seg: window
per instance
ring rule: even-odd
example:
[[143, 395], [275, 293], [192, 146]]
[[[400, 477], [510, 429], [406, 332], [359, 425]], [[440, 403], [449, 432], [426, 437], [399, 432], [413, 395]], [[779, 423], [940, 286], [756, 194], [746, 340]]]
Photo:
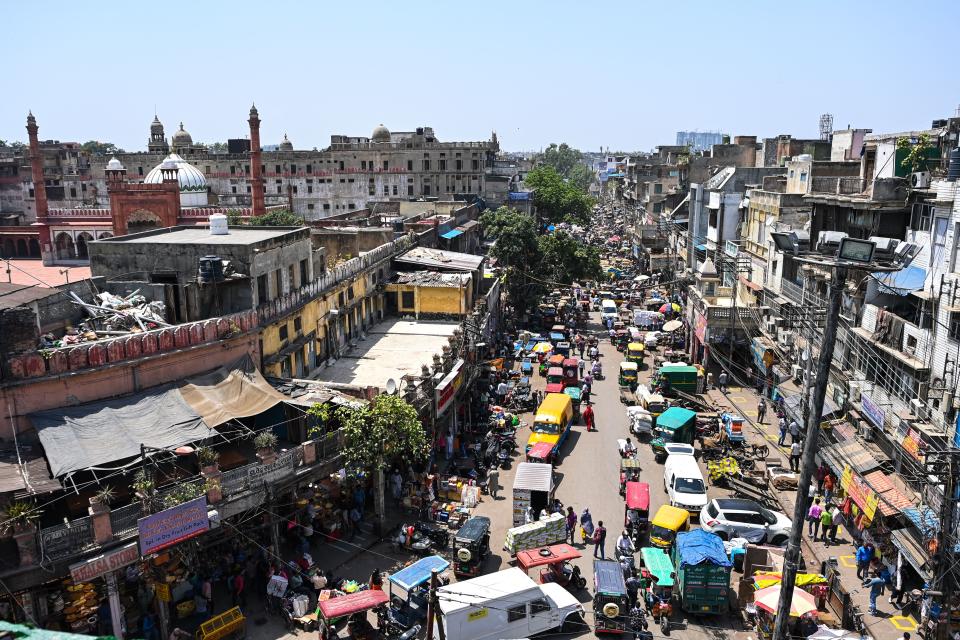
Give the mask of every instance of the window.
[[949, 315], [949, 337], [956, 341], [960, 341], [960, 312], [951, 312]]
[[[414, 194], [414, 187], [410, 184], [407, 188], [407, 195], [409, 196], [413, 196]], [[31, 189], [31, 198], [33, 194]]]
[[275, 173], [282, 173], [282, 166], [278, 164], [279, 165], [275, 165], [276, 171], [275, 169]]
[[389, 161], [385, 160], [382, 163], [382, 167], [383, 171], [388, 171], [389, 169]]
[[537, 615], [541, 613], [549, 612], [551, 608], [549, 604], [545, 598], [541, 598], [536, 600], [535, 600], [530, 603], [530, 611], [531, 615]]
[[144, 175], [143, 168], [141, 165], [139, 168], [138, 166], [138, 174], [139, 176], [143, 176]]
[[323, 206], [323, 210], [328, 211], [330, 210], [330, 204], [328, 203], [324, 203]]
[[308, 174], [312, 174], [312, 166], [311, 164], [307, 164], [306, 167], [306, 173]]
[[803, 171], [800, 174], [800, 181], [802, 182], [806, 182], [807, 178], [807, 172]]
[[[308, 264], [306, 259], [302, 259], [299, 264], [300, 276], [300, 281], [301, 285], [306, 285], [309, 281], [308, 268]], [[307, 207], [312, 210], [314, 206], [311, 204]]]
[[274, 273], [275, 296], [278, 297], [281, 295], [282, 289], [282, 279], [281, 270], [277, 268]]
[[247, 193], [251, 193], [251, 186], [249, 185], [247, 185], [246, 190]]
[[75, 187], [71, 187], [70, 190], [70, 195], [73, 199], [74, 198], [78, 195], [77, 194]]
[[355, 203], [349, 203], [348, 206], [349, 209], [352, 210], [356, 209], [356, 207]]
[[275, 184], [280, 185], [282, 184], [282, 180], [280, 179], [276, 179], [275, 182]]
[[460, 171], [462, 170], [463, 164], [461, 159], [457, 158], [455, 161], [455, 170]]
[[932, 232], [932, 250], [930, 253], [930, 265], [931, 269], [942, 264], [944, 256], [944, 251], [949, 220], [946, 218], [937, 217], [934, 221]]
[[268, 292], [267, 275], [265, 274], [257, 277], [257, 286], [258, 304], [262, 305], [267, 303], [268, 299]]
[[290, 167], [290, 171], [292, 174], [296, 174], [297, 172], [297, 165], [295, 164], [291, 164]]
[[657, 194], [661, 194], [663, 191], [663, 187], [662, 183], [655, 183], [654, 186], [654, 193]]
[[230, 167], [230, 173], [231, 175], [235, 175], [236, 173], [236, 167], [232, 165]]
[[250, 165], [244, 165], [244, 170], [245, 174], [249, 175], [250, 173]]
[[789, 175], [788, 177], [792, 179], [795, 175], [795, 172], [792, 168], [790, 171], [789, 169]]
[[354, 178], [350, 178], [346, 181], [349, 183], [354, 183], [355, 181], [355, 179]]
[[367, 163], [364, 159], [362, 162], [361, 160], [361, 169], [365, 171], [367, 168]]
[[508, 616], [508, 623], [511, 623], [520, 620], [524, 619], [526, 616], [526, 605], [525, 604], [512, 607], [507, 610]]
[[407, 163], [407, 169], [408, 171], [412, 171], [413, 169], [413, 160], [408, 160]]
[[313, 187], [309, 185], [307, 187], [307, 192], [308, 194], [312, 194], [313, 192]]
[[474, 170], [478, 170], [479, 168], [479, 160], [475, 159], [474, 158], [471, 162], [472, 169]]
[[279, 338], [282, 342], [288, 339], [288, 327], [286, 323], [279, 326]]
[[355, 296], [353, 285], [349, 286], [347, 292], [347, 296], [348, 300], [353, 300]]
[[410, 291], [401, 292], [401, 309], [411, 309], [411, 310], [415, 308], [415, 296], [414, 292]]
[[287, 285], [289, 290], [293, 290], [295, 286], [294, 275], [295, 271], [294, 269], [294, 265], [288, 265], [287, 270]]
[[295, 194], [299, 193], [298, 192], [298, 186], [294, 185], [292, 187], [292, 192]]
[[296, 317], [293, 322], [294, 324], [294, 332], [299, 335], [301, 333], [302, 329], [302, 322], [300, 317]]
[[345, 302], [344, 292], [343, 294], [342, 290], [338, 295], [338, 304], [340, 307], [344, 306]]
[[389, 187], [388, 185], [384, 185], [383, 188], [383, 196], [388, 196], [389, 194]]
[[439, 166], [438, 169], [442, 171], [446, 171], [446, 161], [444, 158], [440, 158], [439, 162]]
[[307, 204], [307, 208], [309, 211], [313, 211], [314, 209], [314, 205], [313, 203], [309, 203]]
[[236, 194], [237, 192], [237, 188], [236, 186], [232, 186], [231, 189], [233, 194]]
[[423, 195], [428, 196], [431, 194], [431, 189], [430, 185], [423, 185]]
[[344, 161], [339, 161], [339, 170], [344, 170]]
[[277, 195], [282, 193], [282, 186], [278, 185], [276, 188]]
[[430, 170], [430, 161], [429, 159], [425, 159], [424, 158], [422, 167], [424, 171], [426, 171]]

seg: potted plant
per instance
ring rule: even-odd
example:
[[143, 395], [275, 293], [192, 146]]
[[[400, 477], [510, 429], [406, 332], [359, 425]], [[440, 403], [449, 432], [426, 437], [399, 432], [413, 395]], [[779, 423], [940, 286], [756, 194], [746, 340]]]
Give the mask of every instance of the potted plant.
[[261, 463], [268, 464], [276, 458], [274, 450], [278, 442], [277, 436], [271, 432], [264, 431], [259, 433], [254, 439], [254, 445], [257, 451], [257, 456]]
[[33, 505], [26, 502], [19, 501], [9, 504], [4, 510], [0, 526], [4, 535], [17, 534], [24, 533], [33, 529], [42, 512]]
[[201, 467], [204, 473], [213, 473], [219, 470], [218, 466], [218, 462], [220, 454], [210, 446], [203, 446], [198, 449], [197, 452]]
[[91, 509], [94, 513], [99, 513], [105, 511], [114, 500], [116, 497], [116, 493], [113, 487], [106, 485], [98, 490], [95, 495], [90, 498], [89, 501]]
[[137, 497], [142, 500], [146, 500], [153, 494], [155, 486], [153, 479], [145, 470], [141, 469], [135, 476], [132, 486], [136, 493]]

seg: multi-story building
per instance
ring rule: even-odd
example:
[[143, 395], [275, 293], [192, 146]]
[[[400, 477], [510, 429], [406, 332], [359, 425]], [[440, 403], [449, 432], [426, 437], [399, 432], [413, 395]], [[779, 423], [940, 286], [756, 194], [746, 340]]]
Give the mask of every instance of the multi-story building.
[[722, 144], [725, 138], [730, 137], [718, 131], [678, 131], [676, 134], [676, 146], [688, 147], [693, 151], [704, 151], [708, 150], [715, 145]]

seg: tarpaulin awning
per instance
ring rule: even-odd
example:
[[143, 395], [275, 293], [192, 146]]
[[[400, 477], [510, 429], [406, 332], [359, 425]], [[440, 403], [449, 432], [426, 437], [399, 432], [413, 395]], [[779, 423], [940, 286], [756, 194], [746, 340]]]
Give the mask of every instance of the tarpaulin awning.
[[[796, 419], [801, 425], [803, 422], [800, 407], [802, 397], [802, 393], [794, 393], [787, 395], [781, 390], [784, 408], [791, 418]], [[822, 418], [826, 418], [829, 414], [837, 413], [841, 411], [829, 398], [824, 398]]]
[[890, 542], [898, 549], [902, 552], [903, 556], [922, 578], [929, 580], [932, 575], [928, 562], [927, 554], [917, 540], [916, 540], [904, 529], [890, 531]]
[[30, 417], [42, 444], [53, 476], [57, 477], [139, 455], [143, 444], [152, 448], [169, 449], [206, 438], [210, 435], [210, 430], [201, 417], [185, 400], [177, 388], [167, 385], [149, 391], [120, 398], [34, 413]]
[[899, 271], [889, 272], [881, 272], [872, 274], [879, 284], [881, 292], [904, 296], [914, 291], [923, 289], [927, 274], [926, 270], [921, 267], [915, 266], [909, 266]]
[[179, 390], [185, 400], [202, 418], [211, 429], [225, 423], [232, 419], [255, 416], [288, 399], [268, 383], [256, 368], [248, 355], [228, 367], [223, 367], [207, 374], [190, 378], [186, 382]]
[[518, 464], [513, 489], [547, 492], [551, 491], [553, 486], [553, 469], [551, 464], [521, 462]]
[[452, 239], [457, 237], [463, 234], [463, 231], [458, 229], [453, 229], [444, 233], [440, 234], [440, 238], [441, 237], [445, 239]]
[[830, 445], [823, 448], [820, 453], [827, 461], [837, 474], [842, 474], [844, 468], [848, 465], [859, 474], [864, 475], [881, 467], [881, 465], [865, 447], [862, 443], [856, 440], [850, 440]]
[[914, 501], [901, 492], [898, 488], [894, 486], [887, 475], [881, 471], [875, 471], [863, 476], [870, 488], [878, 494], [879, 500], [878, 507], [881, 515], [886, 516], [894, 515], [913, 505]]
[[931, 536], [939, 530], [939, 522], [938, 517], [935, 511], [929, 507], [924, 506], [922, 507], [909, 507], [903, 509], [903, 513], [912, 523], [923, 536]]

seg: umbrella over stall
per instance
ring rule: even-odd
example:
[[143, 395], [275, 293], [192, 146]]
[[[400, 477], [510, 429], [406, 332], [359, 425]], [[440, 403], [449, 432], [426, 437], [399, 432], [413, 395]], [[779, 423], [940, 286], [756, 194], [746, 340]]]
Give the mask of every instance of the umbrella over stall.
[[[790, 617], [800, 617], [804, 615], [817, 613], [816, 601], [813, 595], [794, 586], [790, 613]], [[754, 595], [754, 601], [757, 608], [772, 613], [776, 613], [779, 602], [781, 585], [777, 584], [757, 591]]]

